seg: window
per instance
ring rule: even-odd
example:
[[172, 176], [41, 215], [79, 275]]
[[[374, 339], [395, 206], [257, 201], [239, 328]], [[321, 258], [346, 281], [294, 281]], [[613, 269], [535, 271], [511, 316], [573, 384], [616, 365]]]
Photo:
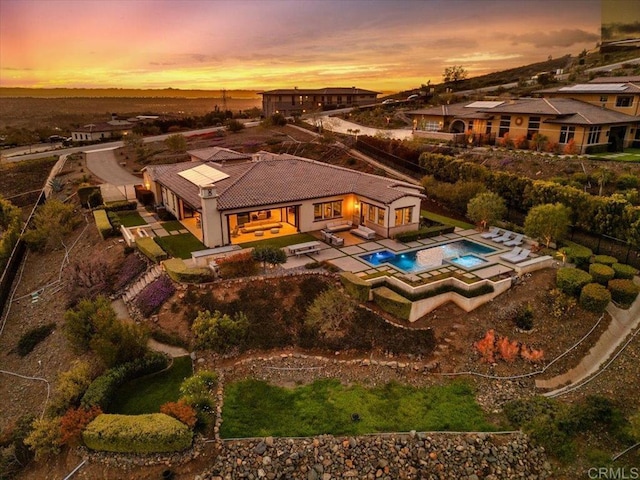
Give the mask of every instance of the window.
[[588, 144], [595, 144], [599, 143], [601, 130], [601, 126], [593, 126], [589, 128], [587, 143]]
[[541, 120], [541, 117], [537, 116], [531, 116], [530, 118], [529, 116], [529, 121], [527, 135], [527, 139], [531, 140], [533, 136], [534, 135], [539, 132]]
[[474, 120], [470, 120], [468, 124], [468, 131], [473, 131], [474, 129]]
[[342, 216], [342, 200], [338, 200], [340, 201], [336, 201], [314, 204], [314, 221], [318, 221], [328, 219], [337, 218]]
[[378, 225], [384, 226], [385, 220], [385, 209], [381, 208], [377, 208], [378, 213], [377, 217], [377, 221]]
[[492, 122], [491, 120], [487, 120], [486, 124], [486, 128], [485, 133], [488, 134], [486, 135], [491, 134], [492, 128]]
[[413, 211], [413, 207], [404, 207], [406, 208], [395, 209], [395, 226], [406, 225], [412, 223]]
[[616, 99], [616, 107], [631, 107], [633, 104], [633, 96], [617, 96]]
[[511, 117], [510, 115], [504, 115], [500, 117], [499, 137], [504, 137], [506, 133], [508, 133], [510, 129]]
[[608, 96], [600, 96], [600, 102], [602, 102], [606, 103], [608, 100]]
[[435, 132], [439, 130], [439, 123], [436, 121], [424, 121], [424, 130], [427, 131], [431, 131]]
[[363, 218], [372, 223], [376, 223], [379, 225], [384, 226], [385, 222], [385, 208], [373, 205], [363, 202], [362, 205]]
[[564, 144], [568, 143], [568, 142], [574, 138], [575, 134], [575, 126], [562, 126], [560, 132], [559, 143]]

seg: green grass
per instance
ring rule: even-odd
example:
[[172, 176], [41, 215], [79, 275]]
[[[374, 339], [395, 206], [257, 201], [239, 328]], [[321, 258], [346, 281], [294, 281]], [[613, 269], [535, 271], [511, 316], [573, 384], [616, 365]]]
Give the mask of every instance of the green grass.
[[447, 225], [451, 225], [465, 229], [471, 229], [476, 227], [472, 224], [454, 219], [441, 215], [425, 210], [421, 210], [421, 216], [425, 217], [431, 220]]
[[[360, 385], [344, 386], [336, 380], [319, 380], [309, 385], [288, 389], [273, 386], [259, 380], [245, 380], [226, 385], [221, 436], [225, 438], [276, 436], [311, 436], [320, 434], [353, 435], [382, 432], [433, 431], [491, 431], [497, 428], [486, 420], [480, 406], [476, 403], [472, 388], [466, 382], [453, 382], [444, 386], [424, 388], [417, 388], [391, 383], [384, 386], [368, 389]], [[358, 413], [360, 421], [354, 422], [351, 417], [353, 413]]]
[[291, 245], [317, 240], [317, 239], [310, 234], [304, 233], [296, 234], [278, 237], [262, 240], [247, 242], [239, 245], [243, 248], [251, 248], [260, 245], [267, 245], [282, 248]]
[[181, 230], [186, 228], [182, 223], [176, 220], [172, 221], [162, 222], [161, 225], [168, 232]]
[[121, 224], [126, 227], [131, 227], [143, 225], [148, 224], [140, 215], [137, 211], [121, 211], [116, 213], [117, 214]]
[[595, 154], [589, 154], [589, 156], [595, 159], [604, 160], [620, 161], [631, 162], [640, 162], [640, 149], [636, 148], [628, 148], [621, 152], [606, 152]]
[[110, 413], [134, 415], [159, 412], [160, 406], [169, 401], [177, 401], [179, 397], [179, 388], [184, 379], [192, 375], [192, 365], [190, 356], [175, 357], [171, 369], [160, 373], [128, 382], [119, 388], [110, 407]]
[[187, 259], [191, 258], [191, 252], [207, 249], [192, 233], [186, 233], [184, 234], [172, 235], [164, 237], [154, 237], [155, 241], [171, 256], [183, 259]]

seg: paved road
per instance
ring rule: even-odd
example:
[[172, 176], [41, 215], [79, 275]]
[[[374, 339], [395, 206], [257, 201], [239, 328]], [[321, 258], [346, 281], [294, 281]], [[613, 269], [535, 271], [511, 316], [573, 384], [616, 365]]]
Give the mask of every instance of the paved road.
[[[45, 151], [23, 155], [24, 149], [12, 152], [1, 152], [1, 162], [6, 163], [47, 157], [54, 154], [59, 155], [80, 152], [89, 152], [106, 149], [113, 149], [124, 146], [122, 140], [92, 145], [74, 147], [52, 150], [45, 144], [33, 148], [49, 148]], [[182, 132], [178, 132], [187, 137], [224, 130], [226, 127], [212, 127], [201, 129]], [[144, 143], [163, 141], [172, 134], [165, 134], [161, 135], [148, 137], [143, 138]], [[245, 127], [253, 127], [259, 125], [258, 121], [245, 122]]]
[[87, 168], [95, 175], [105, 183], [107, 183], [118, 186], [141, 184], [142, 182], [141, 178], [133, 175], [119, 165], [116, 157], [114, 153], [115, 147], [106, 149], [94, 150], [86, 153]]

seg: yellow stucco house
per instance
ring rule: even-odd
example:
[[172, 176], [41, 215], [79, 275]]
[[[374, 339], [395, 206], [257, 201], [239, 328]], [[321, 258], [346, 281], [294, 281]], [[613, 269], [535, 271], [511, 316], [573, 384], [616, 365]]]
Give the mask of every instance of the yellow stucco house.
[[640, 124], [640, 117], [629, 113], [625, 113], [571, 98], [523, 98], [511, 100], [482, 101], [466, 102], [439, 106], [406, 112], [413, 119], [416, 131], [461, 133], [470, 134], [480, 142], [486, 144], [498, 143], [507, 136], [514, 141], [521, 138], [531, 140], [536, 133], [545, 136], [550, 143], [558, 144], [561, 149], [571, 141], [576, 153], [587, 153], [604, 150], [618, 151], [631, 146], [639, 146], [640, 138], [638, 131]]
[[[264, 235], [275, 236], [326, 229], [345, 229], [366, 226], [382, 237], [391, 237], [397, 233], [417, 229], [419, 225], [420, 203], [424, 197], [419, 186], [291, 155], [260, 152], [249, 156], [218, 147], [188, 152], [193, 160], [177, 164], [148, 166], [143, 169], [145, 186], [154, 193], [156, 202], [162, 205], [194, 233], [209, 248], [260, 239]], [[213, 157], [219, 161], [201, 160]]]

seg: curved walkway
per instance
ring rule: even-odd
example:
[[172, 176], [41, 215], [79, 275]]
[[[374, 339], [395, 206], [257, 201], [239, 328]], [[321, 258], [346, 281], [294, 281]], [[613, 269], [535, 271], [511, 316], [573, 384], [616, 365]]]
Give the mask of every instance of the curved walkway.
[[402, 139], [411, 139], [413, 135], [413, 131], [410, 129], [380, 129], [368, 127], [344, 120], [338, 117], [334, 117], [322, 116], [322, 123], [323, 129], [345, 134], [351, 134], [350, 130], [359, 130], [358, 134], [371, 136], [382, 135], [389, 138], [404, 140]]
[[[640, 295], [629, 309], [625, 310], [615, 307], [611, 302], [607, 308], [612, 320], [608, 328], [600, 337], [596, 343], [578, 365], [565, 373], [549, 379], [536, 380], [536, 387], [540, 389], [556, 389], [543, 395], [548, 396], [554, 396], [561, 393], [566, 389], [575, 386], [597, 372], [632, 332], [640, 326]], [[640, 285], [640, 277], [635, 276], [634, 282]]]

